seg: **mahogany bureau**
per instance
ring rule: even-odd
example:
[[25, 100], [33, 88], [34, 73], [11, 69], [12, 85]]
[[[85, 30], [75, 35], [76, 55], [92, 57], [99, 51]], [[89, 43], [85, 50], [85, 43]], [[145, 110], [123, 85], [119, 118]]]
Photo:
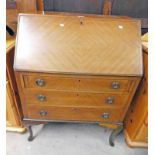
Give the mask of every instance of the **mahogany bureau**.
[[69, 122], [90, 122], [97, 123], [103, 126], [109, 127], [114, 129], [109, 139], [110, 145], [114, 145], [114, 138], [123, 128], [123, 121], [131, 101], [143, 74], [141, 42], [140, 21], [131, 19], [117, 17], [97, 16], [93, 15], [89, 16], [59, 15], [31, 15], [21, 14], [19, 18], [14, 66], [17, 82], [21, 100], [23, 117], [23, 121], [29, 125], [30, 136], [29, 140], [33, 140], [33, 135], [31, 127], [32, 123], [42, 123], [55, 121], [60, 122], [66, 121]]

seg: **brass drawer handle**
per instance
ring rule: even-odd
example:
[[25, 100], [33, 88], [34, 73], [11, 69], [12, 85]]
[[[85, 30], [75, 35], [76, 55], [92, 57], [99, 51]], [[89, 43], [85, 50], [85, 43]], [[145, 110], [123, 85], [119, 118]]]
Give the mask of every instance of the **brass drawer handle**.
[[109, 104], [113, 104], [114, 102], [114, 97], [109, 97], [106, 99], [106, 103]]
[[44, 86], [45, 85], [45, 81], [42, 79], [37, 79], [36, 82], [37, 85], [40, 86]]
[[106, 119], [108, 119], [110, 115], [110, 114], [105, 112], [105, 113], [102, 114], [102, 117]]
[[112, 82], [112, 85], [111, 85], [113, 89], [119, 89], [120, 87], [120, 83], [118, 82]]
[[48, 113], [46, 111], [42, 110], [40, 112], [41, 117], [42, 116], [46, 116]]
[[46, 96], [42, 95], [38, 95], [37, 98], [38, 100], [42, 102], [46, 100]]

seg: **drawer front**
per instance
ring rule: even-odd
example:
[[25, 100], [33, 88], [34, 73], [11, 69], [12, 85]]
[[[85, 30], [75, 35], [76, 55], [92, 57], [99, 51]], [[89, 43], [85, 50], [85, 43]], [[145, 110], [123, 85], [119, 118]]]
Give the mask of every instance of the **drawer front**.
[[74, 121], [99, 121], [114, 122], [118, 122], [122, 121], [122, 115], [123, 109], [116, 108], [115, 110], [111, 110], [110, 108], [91, 108], [65, 107], [44, 106], [29, 105], [28, 106], [27, 108], [28, 112], [28, 117], [31, 119], [40, 119], [55, 120]]
[[132, 80], [130, 79], [114, 78], [106, 77], [80, 76], [67, 76], [53, 75], [43, 76], [39, 74], [38, 75], [34, 74], [35, 75], [25, 75], [23, 76], [24, 82], [24, 87], [29, 88], [46, 89], [59, 90], [78, 91], [90, 91], [94, 92], [113, 91], [129, 91], [131, 84]]
[[25, 91], [26, 101], [27, 104], [44, 105], [64, 106], [101, 106], [116, 107], [123, 106], [123, 105], [128, 103], [126, 103], [127, 97], [128, 95], [124, 93], [115, 94], [113, 93], [93, 93], [77, 92], [73, 92], [55, 91], [47, 91], [49, 90], [42, 91], [37, 90], [35, 91]]

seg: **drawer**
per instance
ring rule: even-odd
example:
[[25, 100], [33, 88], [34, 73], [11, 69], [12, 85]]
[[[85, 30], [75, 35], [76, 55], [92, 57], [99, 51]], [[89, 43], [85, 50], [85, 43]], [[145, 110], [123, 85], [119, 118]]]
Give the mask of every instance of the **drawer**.
[[118, 122], [123, 120], [122, 115], [123, 109], [115, 108], [117, 109], [113, 110], [109, 108], [90, 108], [72, 107], [65, 107], [47, 106], [43, 106], [29, 105], [27, 106], [28, 114], [28, 118], [33, 119], [39, 119], [54, 120], [79, 121], [95, 121]]
[[78, 92], [74, 92], [56, 91], [43, 90], [45, 91], [38, 90], [34, 91], [35, 90], [25, 91], [25, 99], [27, 104], [44, 105], [64, 106], [86, 106], [104, 106], [113, 107], [124, 106], [122, 105], [127, 104], [126, 102], [128, 94], [126, 93], [121, 93], [117, 94], [111, 93], [92, 93]]
[[129, 79], [127, 78], [125, 79], [117, 77], [113, 78], [109, 77], [105, 77], [87, 76], [74, 76], [56, 75], [52, 75], [44, 76], [40, 74], [35, 74], [33, 75], [24, 75], [23, 77], [24, 83], [24, 87], [27, 88], [47, 89], [58, 90], [77, 91], [91, 91], [95, 92], [112, 91], [129, 91], [131, 84], [132, 81], [130, 77]]

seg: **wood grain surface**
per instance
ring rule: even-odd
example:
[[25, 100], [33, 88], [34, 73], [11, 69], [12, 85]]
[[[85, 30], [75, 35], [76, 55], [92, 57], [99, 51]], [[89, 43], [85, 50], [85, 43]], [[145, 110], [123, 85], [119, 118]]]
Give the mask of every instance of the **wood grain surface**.
[[[61, 91], [39, 90], [27, 90], [29, 91], [24, 91], [24, 93], [26, 97], [26, 102], [27, 104], [38, 105], [42, 105], [47, 106], [51, 105], [58, 106], [68, 106], [87, 107], [97, 107], [95, 106], [104, 107], [108, 107], [112, 108], [119, 107], [123, 107], [127, 102], [128, 93], [118, 93], [120, 94], [112, 93], [95, 93], [77, 92], [71, 92]], [[38, 99], [39, 95], [45, 96], [45, 97], [44, 101], [41, 101]], [[112, 98], [113, 100], [112, 104], [108, 102], [108, 98]]]
[[15, 37], [11, 38], [6, 40], [6, 80], [7, 78], [6, 85], [6, 129], [7, 131], [11, 131], [23, 133], [25, 130], [25, 128], [22, 123], [21, 118], [21, 107], [20, 100], [18, 94], [17, 86], [16, 82], [13, 68], [14, 54], [15, 41]]
[[133, 102], [128, 113], [127, 118], [125, 122], [126, 125], [125, 130], [125, 135], [126, 141], [129, 146], [136, 147], [148, 147], [148, 47], [146, 43], [144, 46], [143, 42], [147, 43], [148, 41], [148, 34], [145, 34], [142, 38], [142, 43], [143, 47], [145, 46], [143, 53], [144, 69], [144, 76], [136, 93], [134, 99], [133, 97]]
[[27, 71], [40, 72], [53, 73], [57, 72], [62, 73], [90, 74], [101, 75], [108, 75], [141, 76], [143, 72], [142, 69], [142, 56], [140, 34], [140, 21], [132, 19], [116, 18], [100, 17], [102, 16], [94, 17], [87, 17], [55, 15], [20, 15], [19, 22], [16, 47], [16, 52], [14, 68], [18, 71]]
[[[116, 122], [122, 121], [123, 118], [122, 117], [123, 109], [119, 108], [118, 108], [115, 110], [108, 108], [92, 108], [74, 107], [67, 107], [47, 106], [43, 106], [29, 105], [28, 108], [28, 118], [35, 119], [40, 119], [45, 120], [43, 119], [56, 120], [63, 120], [86, 121], [93, 121]], [[107, 113], [109, 113], [109, 118], [103, 118], [102, 115], [104, 112]], [[45, 116], [41, 116], [40, 113], [42, 111], [46, 111], [47, 113], [47, 115]]]
[[[134, 77], [115, 77], [109, 76], [105, 77], [101, 76], [91, 76], [71, 75], [48, 74], [38, 73], [33, 73], [23, 72], [23, 74], [21, 74], [21, 79], [22, 79], [24, 84], [22, 88], [33, 89], [31, 88], [42, 89], [61, 90], [72, 91], [99, 92], [125, 92], [132, 91], [132, 83], [138, 78]], [[40, 79], [44, 80], [45, 85], [41, 87], [36, 84], [36, 82], [39, 78]], [[115, 82], [119, 83], [119, 88], [117, 89], [113, 89], [112, 87], [112, 83]]]
[[[46, 74], [40, 73], [18, 72], [15, 72], [22, 104], [22, 107], [24, 115], [24, 119], [29, 118], [30, 120], [32, 115], [28, 115], [29, 111], [34, 111], [30, 107], [34, 106], [43, 107], [49, 107], [53, 106], [61, 108], [61, 107], [72, 108], [86, 108], [89, 113], [89, 108], [95, 109], [100, 107], [102, 109], [107, 108], [116, 112], [117, 112], [117, 108], [123, 108], [123, 111], [121, 113], [121, 119], [123, 120], [130, 104], [132, 98], [139, 82], [140, 77], [126, 77], [94, 76], [68, 75]], [[122, 87], [124, 85], [121, 89], [111, 90], [111, 82], [113, 81], [119, 81]], [[105, 101], [109, 96], [113, 96], [115, 99], [114, 105], [107, 105]], [[36, 85], [36, 79], [42, 77], [45, 81], [45, 85], [40, 87]], [[41, 103], [38, 99], [38, 95], [42, 95], [46, 96], [46, 101]], [[77, 86], [79, 83], [79, 79], [81, 80], [86, 79], [80, 90]], [[37, 119], [37, 117], [33, 117], [33, 119]], [[69, 82], [73, 80], [75, 82]], [[42, 119], [39, 116], [38, 119]], [[56, 81], [57, 78], [59, 82]], [[125, 80], [125, 85], [123, 84]], [[51, 116], [48, 117], [49, 120]], [[61, 77], [61, 80], [58, 79]], [[69, 116], [72, 118], [72, 115]], [[110, 79], [110, 82], [106, 82], [109, 81]]]
[[11, 92], [11, 88], [9, 83], [7, 80], [6, 85], [6, 91], [7, 89], [6, 94], [6, 125], [9, 126], [20, 126], [20, 122], [17, 111], [15, 105], [13, 97], [13, 93]]
[[37, 12], [37, 0], [16, 0], [17, 8], [18, 13], [33, 13]]
[[[23, 120], [58, 121], [86, 121], [99, 122], [102, 124], [115, 124], [116, 126], [108, 125], [109, 127], [114, 128], [117, 126], [117, 123], [122, 123], [143, 73], [141, 44], [140, 35], [140, 21], [128, 18], [101, 16], [55, 15], [20, 15], [16, 47], [16, 51], [14, 67], [15, 68], [16, 78], [21, 99], [23, 115], [24, 115]], [[113, 105], [107, 105], [106, 101], [108, 97], [114, 97], [115, 99]], [[45, 100], [43, 101], [38, 100], [39, 95], [45, 96]], [[118, 88], [114, 90], [113, 83], [119, 84]], [[103, 118], [104, 112], [110, 116], [107, 118]], [[37, 81], [42, 81], [44, 85], [39, 85]]]

